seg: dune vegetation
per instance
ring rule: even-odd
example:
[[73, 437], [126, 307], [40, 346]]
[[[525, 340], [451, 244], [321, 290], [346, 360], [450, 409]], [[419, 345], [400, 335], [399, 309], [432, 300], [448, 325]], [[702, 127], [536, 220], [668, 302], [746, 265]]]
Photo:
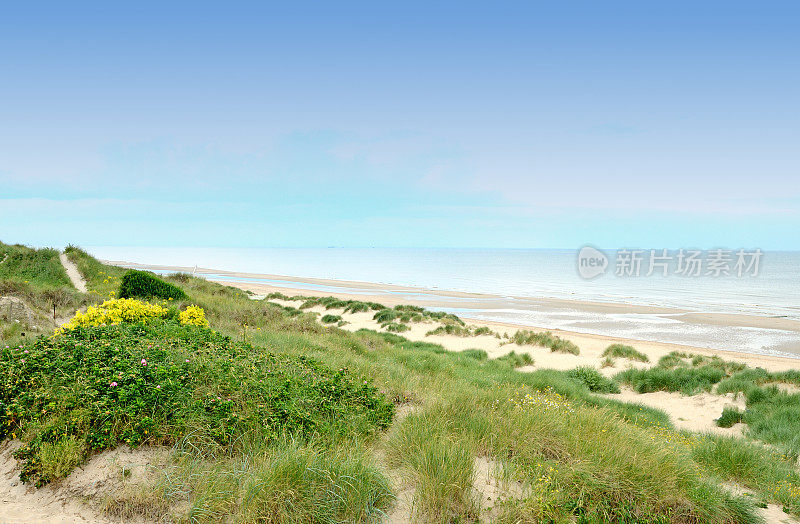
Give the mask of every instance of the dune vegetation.
[[631, 346], [623, 344], [612, 344], [605, 349], [602, 355], [611, 358], [617, 357], [642, 362], [649, 362], [649, 357]]
[[[374, 330], [347, 331], [336, 326], [346, 313], [370, 315], [387, 327], [426, 322], [465, 326], [459, 318], [413, 306], [388, 308], [375, 303], [279, 295], [256, 300], [241, 290], [184, 274], [149, 276], [182, 291], [171, 299], [135, 299], [125, 307], [158, 313], [73, 323], [53, 334], [0, 345], [0, 437], [23, 442], [17, 454], [23, 480], [39, 485], [57, 480], [101, 450], [121, 445], [169, 448], [169, 460], [147, 479], [127, 483], [94, 503], [110, 516], [182, 522], [368, 522], [415, 520], [421, 522], [501, 522], [756, 523], [762, 506], [775, 503], [794, 516], [800, 514], [800, 475], [798, 471], [800, 396], [780, 384], [800, 384], [800, 374], [767, 372], [707, 357], [674, 355], [647, 369], [625, 369], [610, 379], [591, 366], [565, 371], [534, 368], [526, 351], [490, 359], [484, 350], [448, 351], [441, 345]], [[746, 424], [745, 438], [677, 431], [664, 411], [607, 397], [622, 384], [639, 391], [718, 392], [745, 395], [747, 410], [722, 415], [720, 424]], [[69, 303], [73, 311], [100, 304], [118, 291], [127, 271], [102, 264], [76, 247], [67, 251], [87, 281], [90, 292]], [[508, 344], [538, 345], [573, 354], [580, 352], [575, 344], [546, 332], [520, 331]], [[2, 292], [30, 300], [25, 276], [39, 273], [27, 268], [0, 273]], [[634, 353], [614, 350], [607, 357], [641, 360]], [[482, 475], [493, 479], [491, 494], [476, 479]], [[329, 312], [324, 322], [308, 308], [320, 306]]]

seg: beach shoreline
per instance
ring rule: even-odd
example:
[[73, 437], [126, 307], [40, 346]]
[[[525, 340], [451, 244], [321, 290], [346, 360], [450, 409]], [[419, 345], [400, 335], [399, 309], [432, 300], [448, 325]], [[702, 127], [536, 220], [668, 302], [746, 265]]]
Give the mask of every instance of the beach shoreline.
[[[549, 330], [559, 334], [588, 339], [597, 338], [610, 342], [646, 344], [679, 350], [689, 350], [705, 354], [716, 354], [751, 361], [771, 360], [775, 358], [793, 363], [786, 368], [800, 367], [800, 322], [791, 319], [778, 317], [695, 311], [684, 309], [611, 302], [598, 302], [552, 298], [535, 298], [422, 288], [379, 283], [230, 271], [207, 268], [132, 263], [123, 261], [103, 261], [114, 265], [163, 273], [184, 272], [247, 291], [259, 297], [278, 292], [288, 295], [317, 296], [332, 296], [344, 300], [374, 301], [390, 306], [409, 304], [455, 312], [475, 325], [502, 326], [510, 328]], [[772, 351], [744, 350], [734, 346], [723, 348], [642, 337], [619, 336], [602, 332], [603, 324], [620, 317], [625, 319], [634, 318], [633, 322], [665, 319], [679, 323], [675, 329], [763, 330], [784, 333], [791, 340], [789, 344]], [[500, 318], [502, 314], [486, 315], [481, 312], [506, 312], [515, 308], [519, 310], [539, 311], [544, 310], [560, 314], [577, 313], [595, 316], [595, 329], [565, 329], [553, 325], [522, 322]]]

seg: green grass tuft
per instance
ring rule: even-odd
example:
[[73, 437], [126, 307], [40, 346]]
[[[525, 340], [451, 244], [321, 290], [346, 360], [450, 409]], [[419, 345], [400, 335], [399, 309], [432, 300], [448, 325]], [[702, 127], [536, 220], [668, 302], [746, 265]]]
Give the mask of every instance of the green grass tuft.
[[673, 369], [669, 369], [657, 366], [649, 369], [630, 369], [623, 371], [615, 376], [616, 381], [629, 385], [639, 393], [646, 393], [658, 391], [680, 392], [687, 395], [692, 395], [702, 391], [710, 391], [713, 386], [725, 377], [724, 371], [716, 367], [708, 366], [697, 368], [678, 367]]
[[731, 428], [734, 424], [742, 422], [743, 414], [741, 411], [736, 408], [730, 407], [725, 407], [720, 417], [715, 420], [717, 426], [725, 428]]
[[571, 342], [554, 335], [550, 331], [540, 332], [536, 332], [525, 330], [519, 330], [509, 339], [509, 343], [514, 343], [518, 345], [537, 345], [550, 348], [552, 352], [568, 353], [578, 355], [580, 352], [578, 346]]
[[643, 353], [642, 353], [631, 346], [622, 344], [612, 344], [606, 348], [602, 354], [605, 357], [616, 357], [643, 362], [649, 362], [649, 357]]
[[381, 325], [387, 332], [397, 333], [407, 331], [411, 329], [405, 324], [394, 322], [388, 322]]
[[589, 366], [581, 366], [565, 372], [569, 377], [577, 380], [586, 385], [590, 391], [600, 393], [620, 393], [619, 386], [612, 380], [606, 377], [593, 367]]
[[517, 368], [534, 364], [534, 359], [527, 353], [523, 353], [519, 354], [512, 351], [511, 352], [501, 357], [497, 358], [497, 360], [502, 362], [506, 362], [513, 368]]

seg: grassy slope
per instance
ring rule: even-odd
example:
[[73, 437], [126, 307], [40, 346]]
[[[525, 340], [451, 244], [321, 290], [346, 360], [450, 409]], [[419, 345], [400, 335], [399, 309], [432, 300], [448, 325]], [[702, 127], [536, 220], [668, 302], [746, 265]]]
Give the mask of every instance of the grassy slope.
[[528, 497], [506, 503], [502, 510], [509, 519], [566, 519], [575, 514], [591, 520], [666, 521], [750, 522], [745, 505], [734, 500], [708, 480], [698, 476], [699, 465], [693, 460], [690, 447], [661, 441], [664, 434], [672, 435], [665, 417], [658, 411], [614, 403], [592, 396], [585, 384], [558, 371], [516, 372], [508, 362], [474, 358], [480, 355], [451, 353], [434, 344], [411, 342], [396, 336], [368, 332], [352, 333], [322, 326], [306, 316], [287, 316], [285, 309], [250, 300], [242, 291], [183, 276], [173, 280], [184, 286], [190, 296], [208, 311], [214, 326], [284, 354], [312, 356], [334, 367], [345, 367], [369, 377], [396, 402], [416, 405], [415, 413], [393, 427], [385, 443], [367, 444], [364, 453], [375, 447], [387, 449], [389, 463], [414, 479], [418, 509], [428, 521], [448, 521], [474, 518], [478, 512], [470, 487], [475, 456], [488, 455], [503, 463], [508, 476], [531, 487]]
[[59, 251], [52, 249], [34, 249], [23, 246], [0, 243], [0, 272], [0, 280], [26, 284], [31, 284], [32, 287], [40, 289], [48, 289], [64, 287], [72, 287], [69, 279], [59, 259]]
[[[330, 431], [316, 435], [272, 440], [242, 438], [226, 448], [188, 435], [179, 440], [173, 461], [157, 485], [130, 491], [109, 502], [109, 512], [122, 516], [145, 514], [158, 517], [179, 506], [185, 518], [212, 522], [223, 512], [240, 521], [365, 521], [378, 518], [391, 504], [387, 474], [394, 467], [412, 483], [419, 517], [428, 522], [474, 520], [482, 511], [471, 488], [475, 456], [489, 456], [502, 466], [501, 477], [524, 484], [525, 495], [498, 503], [496, 518], [502, 522], [569, 521], [577, 517], [584, 522], [756, 522], [750, 502], [732, 497], [717, 485], [721, 481], [735, 481], [755, 491], [759, 500], [779, 502], [795, 513], [800, 509], [800, 480], [791, 459], [737, 439], [690, 436], [673, 431], [664, 413], [640, 406], [609, 401], [592, 395], [585, 382], [557, 371], [515, 372], [512, 361], [488, 360], [479, 352], [451, 353], [434, 344], [407, 341], [399, 336], [366, 331], [351, 333], [318, 324], [315, 318], [292, 309], [250, 299], [241, 291], [180, 274], [169, 279], [186, 290], [190, 301], [205, 307], [213, 328], [279, 355], [314, 358], [332, 369], [347, 369], [351, 375], [367, 377], [400, 407], [412, 406], [412, 414], [396, 422], [386, 434], [341, 435]], [[116, 270], [92, 262], [87, 255], [69, 255], [85, 258], [83, 270], [91, 289], [100, 291]]]
[[41, 334], [49, 331], [56, 325], [52, 318], [55, 304], [57, 318], [70, 314], [91, 300], [77, 291], [71, 284], [64, 268], [59, 259], [59, 252], [53, 249], [34, 249], [18, 245], [10, 245], [0, 242], [0, 296], [13, 296], [21, 299], [38, 313], [31, 323], [23, 322], [11, 322], [0, 313], [0, 345], [17, 345], [25, 340], [23, 334]]

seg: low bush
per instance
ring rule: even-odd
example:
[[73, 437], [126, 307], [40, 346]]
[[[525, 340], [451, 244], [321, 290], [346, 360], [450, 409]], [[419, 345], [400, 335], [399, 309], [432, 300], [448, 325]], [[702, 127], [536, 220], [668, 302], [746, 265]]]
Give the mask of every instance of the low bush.
[[[113, 325], [125, 322], [130, 323], [147, 323], [158, 319], [175, 318], [176, 312], [174, 308], [167, 308], [157, 304], [153, 304], [133, 299], [114, 299], [105, 301], [98, 306], [89, 306], [85, 312], [77, 311], [72, 319], [63, 325], [59, 331], [71, 330], [80, 327], [94, 327], [104, 325]], [[177, 315], [181, 324], [208, 327], [210, 323], [206, 320], [204, 310], [197, 306], [191, 305]]]
[[209, 328], [209, 323], [206, 319], [204, 310], [196, 305], [190, 305], [185, 310], [180, 312], [178, 316], [180, 323], [184, 325], [190, 325]]
[[397, 305], [394, 309], [401, 312], [423, 313], [426, 311], [423, 307], [411, 305]]
[[502, 362], [506, 362], [513, 368], [517, 368], [522, 367], [528, 365], [532, 365], [534, 362], [533, 358], [527, 353], [523, 353], [519, 354], [513, 351], [496, 359]]
[[642, 353], [631, 346], [622, 344], [612, 344], [606, 348], [602, 354], [603, 357], [616, 357], [625, 358], [642, 362], [649, 362], [649, 358], [643, 353]]
[[349, 304], [344, 308], [344, 312], [348, 313], [352, 313], [367, 312], [371, 310], [369, 303], [359, 302], [354, 302]]
[[590, 366], [581, 366], [565, 372], [569, 377], [577, 380], [586, 385], [590, 391], [600, 393], [620, 393], [619, 386], [612, 380], [604, 376], [596, 369]]
[[410, 330], [409, 326], [401, 323], [389, 322], [382, 325], [386, 331], [394, 333], [398, 333]]
[[85, 327], [118, 324], [122, 322], [134, 323], [139, 322], [146, 323], [153, 320], [163, 318], [168, 315], [169, 309], [156, 304], [152, 304], [133, 299], [113, 299], [105, 301], [98, 306], [89, 306], [85, 312], [77, 311], [72, 319], [62, 326], [62, 330], [70, 330], [81, 326]]
[[130, 270], [122, 277], [119, 290], [117, 294], [118, 298], [155, 298], [180, 300], [186, 298], [185, 292], [180, 288], [164, 281], [160, 279], [153, 274], [148, 272], [135, 270]]
[[734, 424], [742, 422], [743, 413], [736, 408], [732, 407], [725, 407], [720, 417], [715, 420], [717, 426], [725, 428], [731, 428]]
[[373, 320], [379, 323], [387, 323], [393, 321], [401, 315], [398, 312], [390, 309], [384, 309], [379, 311], [373, 316]]
[[485, 326], [479, 327], [469, 326], [452, 322], [448, 322], [426, 333], [426, 336], [435, 335], [450, 335], [462, 337], [468, 337], [488, 335], [497, 335], [491, 329]]
[[429, 331], [426, 334], [426, 336], [437, 335], [450, 335], [464, 337], [468, 337], [473, 335], [473, 332], [467, 327], [455, 324], [446, 324]]
[[170, 444], [188, 433], [222, 445], [231, 445], [239, 435], [250, 434], [268, 440], [287, 432], [301, 438], [306, 435], [367, 434], [390, 423], [394, 405], [364, 380], [351, 380], [345, 367], [336, 371], [309, 358], [279, 356], [200, 327], [180, 325], [171, 321], [153, 320], [146, 324], [124, 323], [112, 326], [78, 327], [22, 347], [0, 349], [0, 438], [21, 438], [25, 443], [16, 456], [23, 461], [21, 479], [42, 484], [64, 474], [91, 453], [123, 444]]
[[488, 359], [488, 355], [486, 351], [481, 349], [468, 349], [458, 352], [459, 355], [465, 356], [477, 360], [484, 361]]
[[342, 317], [339, 315], [335, 315], [327, 314], [323, 316], [320, 319], [322, 323], [336, 323], [342, 320]]

